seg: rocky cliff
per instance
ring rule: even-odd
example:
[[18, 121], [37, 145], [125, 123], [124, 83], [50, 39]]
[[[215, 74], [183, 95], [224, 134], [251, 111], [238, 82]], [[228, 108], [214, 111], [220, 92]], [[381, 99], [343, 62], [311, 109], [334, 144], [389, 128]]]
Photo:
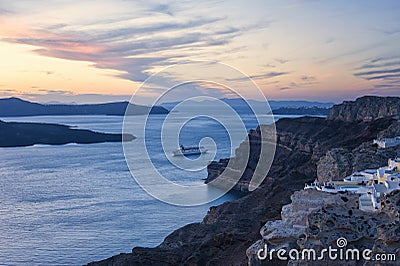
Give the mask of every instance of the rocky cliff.
[[[297, 182], [297, 180], [305, 181], [317, 177], [317, 170], [316, 166], [318, 161], [323, 158], [318, 164], [318, 176], [329, 180], [329, 176], [337, 176], [333, 179], [351, 174], [354, 169], [353, 164], [361, 161], [366, 158], [360, 155], [357, 160], [353, 160], [352, 150], [359, 148], [353, 152], [358, 153], [363, 149], [359, 147], [362, 143], [372, 143], [373, 140], [384, 131], [390, 129], [393, 135], [397, 132], [396, 127], [398, 120], [389, 117], [380, 119], [369, 122], [364, 121], [354, 122], [347, 122], [332, 120], [316, 117], [302, 117], [294, 119], [283, 118], [276, 123], [276, 136], [277, 143], [275, 157], [268, 175], [277, 179], [284, 179], [289, 175], [296, 178], [296, 180], [291, 179], [289, 183]], [[269, 127], [259, 127], [255, 130], [251, 130], [245, 142], [250, 142], [250, 155], [247, 167], [242, 177], [234, 189], [241, 191], [248, 191], [248, 185], [253, 175], [254, 170], [257, 163], [260, 149], [261, 135], [268, 135], [268, 133], [261, 134], [261, 130], [269, 131]], [[212, 162], [208, 167], [208, 176], [205, 183], [210, 182], [219, 176], [225, 169], [229, 160], [224, 159], [217, 162]], [[378, 165], [386, 162], [387, 156], [384, 162], [379, 159]], [[239, 146], [237, 156], [241, 155]], [[369, 163], [367, 162], [360, 166], [363, 167]], [[386, 155], [382, 152], [382, 159]]]
[[[393, 158], [399, 154], [400, 154], [400, 146], [383, 149], [381, 149], [371, 141], [367, 141], [353, 149], [344, 147], [330, 149], [317, 163], [317, 173], [318, 181], [323, 183], [332, 180], [342, 180], [356, 171], [364, 170], [369, 168], [374, 169], [387, 165], [388, 158]], [[389, 119], [391, 120], [390, 125], [385, 128], [383, 126], [381, 131], [377, 133], [377, 138], [392, 138], [400, 135], [400, 120], [395, 118], [384, 118], [372, 123]]]
[[[246, 250], [252, 262], [252, 252], [247, 249], [254, 243], [260, 241], [260, 228], [268, 224], [263, 230], [263, 235], [275, 245], [286, 245], [300, 248], [310, 245], [332, 240], [334, 235], [329, 235], [329, 229], [332, 225], [332, 233], [357, 230], [359, 222], [362, 227], [365, 220], [369, 226], [375, 225], [383, 226], [384, 224], [375, 221], [365, 214], [361, 214], [355, 210], [356, 203], [351, 196], [337, 197], [322, 197], [311, 192], [298, 192], [291, 198], [296, 203], [290, 207], [281, 208], [290, 203], [290, 196], [298, 190], [302, 190], [305, 182], [311, 182], [317, 178], [317, 164], [322, 158], [332, 156], [326, 153], [342, 150], [351, 151], [355, 157], [365, 146], [370, 144], [377, 136], [395, 134], [399, 122], [391, 117], [378, 118], [377, 114], [372, 121], [357, 120], [329, 119], [310, 117], [291, 119], [281, 119], [276, 123], [277, 139], [276, 153], [270, 170], [261, 187], [238, 200], [211, 208], [201, 223], [191, 224], [179, 229], [167, 236], [163, 243], [153, 248], [135, 247], [131, 253], [118, 255], [90, 265], [246, 265], [248, 261]], [[251, 178], [254, 161], [258, 161], [257, 146], [260, 141], [261, 131], [269, 129], [262, 126], [250, 132], [247, 140], [253, 144], [251, 159], [237, 189], [246, 191]], [[216, 178], [226, 166], [229, 160], [222, 160], [209, 165], [208, 181]], [[391, 227], [386, 231], [389, 235], [385, 236], [385, 230], [377, 229], [374, 236], [386, 237], [388, 245], [396, 245], [393, 237], [398, 227]], [[354, 163], [362, 160], [354, 161], [349, 154], [347, 162], [343, 159], [337, 169], [337, 174], [341, 171], [351, 171]], [[332, 166], [337, 159], [326, 159], [326, 166]], [[325, 212], [335, 218], [338, 222], [329, 222]], [[313, 202], [305, 204], [304, 197], [313, 197]], [[350, 215], [349, 209], [340, 209], [344, 202], [349, 202], [345, 208], [353, 208]], [[360, 242], [369, 242], [371, 237], [364, 239], [360, 232]], [[287, 265], [287, 262], [275, 262], [271, 265]], [[276, 231], [282, 226], [289, 232]], [[280, 219], [284, 222], [269, 222]], [[374, 147], [371, 151], [379, 152]], [[310, 208], [315, 210], [309, 214]], [[319, 209], [320, 205], [327, 206]], [[356, 222], [350, 222], [354, 218]]]
[[[257, 255], [258, 250], [265, 249], [265, 244], [269, 249], [285, 249], [288, 253], [291, 248], [300, 251], [307, 249], [315, 249], [318, 255], [321, 250], [330, 246], [337, 249], [337, 238], [345, 238], [347, 242], [346, 248], [351, 249], [356, 248], [361, 251], [368, 249], [372, 249], [372, 255], [380, 253], [395, 254], [400, 258], [400, 225], [399, 221], [400, 207], [400, 191], [394, 191], [386, 196], [384, 200], [384, 206], [379, 213], [368, 213], [358, 210], [358, 196], [353, 194], [330, 194], [314, 190], [300, 190], [291, 196], [292, 204], [283, 206], [280, 220], [267, 222], [260, 230], [262, 238], [248, 248], [247, 253], [249, 260], [249, 265], [274, 265], [278, 264], [299, 265], [330, 265], [327, 257], [321, 261], [308, 261], [297, 260], [282, 262], [276, 257], [260, 260]], [[367, 261], [354, 261], [335, 261], [335, 265], [369, 265]], [[392, 262], [387, 261], [384, 265], [396, 265], [396, 261]]]
[[342, 180], [346, 177], [357, 171], [361, 171], [367, 169], [375, 169], [387, 165], [388, 161], [388, 158], [393, 158], [400, 154], [400, 146], [393, 147], [385, 149], [380, 149], [371, 142], [366, 142], [352, 150], [340, 148], [329, 150], [317, 163], [317, 175], [318, 181], [322, 183], [331, 181]]
[[346, 101], [338, 105], [334, 105], [331, 109], [330, 113], [327, 118], [330, 120], [351, 121], [360, 121], [364, 120], [368, 121], [385, 117], [399, 115], [400, 113], [400, 97], [385, 97], [369, 96], [365, 96], [352, 101]]

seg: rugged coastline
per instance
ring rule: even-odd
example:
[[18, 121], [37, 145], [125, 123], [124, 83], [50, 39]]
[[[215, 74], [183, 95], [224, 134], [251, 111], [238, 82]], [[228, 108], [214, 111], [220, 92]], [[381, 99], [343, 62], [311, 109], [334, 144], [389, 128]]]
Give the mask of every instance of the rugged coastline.
[[[354, 214], [344, 207], [332, 196], [323, 201], [316, 202], [316, 206], [301, 207], [295, 215], [291, 215], [289, 209], [294, 210], [308, 197], [315, 198], [319, 195], [308, 195], [314, 192], [295, 192], [303, 189], [304, 183], [313, 181], [318, 178], [341, 177], [345, 173], [353, 171], [357, 164], [370, 165], [379, 165], [382, 161], [377, 156], [385, 157], [372, 144], [372, 140], [381, 136], [393, 137], [400, 134], [398, 105], [400, 98], [390, 99], [369, 96], [358, 99], [353, 102], [333, 107], [328, 118], [304, 117], [293, 119], [281, 119], [276, 123], [277, 137], [277, 148], [273, 163], [267, 177], [259, 188], [238, 200], [211, 208], [201, 223], [193, 223], [177, 230], [171, 234], [158, 246], [154, 248], [135, 247], [131, 253], [118, 255], [89, 265], [177, 265], [181, 264], [200, 265], [257, 265], [261, 263], [254, 258], [254, 250], [260, 243], [260, 228], [264, 228], [261, 233], [277, 245], [304, 246], [323, 239], [330, 234], [325, 220], [319, 220], [317, 225], [318, 231], [306, 227], [320, 215], [339, 214], [340, 224], [346, 224], [350, 227], [355, 225], [349, 223], [349, 217]], [[391, 225], [388, 236], [381, 228], [386, 224], [377, 222], [378, 229], [362, 243], [370, 242], [377, 249], [386, 245], [392, 245], [398, 235], [399, 225], [397, 220], [397, 224]], [[396, 201], [399, 193], [393, 193], [382, 213], [391, 219], [398, 219], [398, 204], [390, 204]], [[283, 222], [301, 225], [305, 232], [291, 231], [287, 233], [277, 232], [268, 227], [281, 223], [281, 217]], [[215, 179], [227, 164], [227, 159], [210, 164], [206, 182]], [[257, 160], [257, 144], [260, 140], [262, 126], [250, 132], [247, 140], [254, 145], [250, 160]], [[252, 162], [250, 161], [237, 189], [245, 192], [252, 175]], [[363, 223], [370, 216], [355, 211], [354, 215]], [[353, 198], [346, 195], [347, 208], [352, 208]], [[273, 261], [273, 265], [287, 265], [289, 262]], [[322, 172], [323, 168], [337, 169], [332, 172]], [[308, 214], [305, 209], [316, 208], [312, 213]], [[298, 217], [298, 221], [290, 221], [290, 217]], [[360, 229], [360, 238], [367, 232]], [[292, 195], [292, 207], [283, 207], [290, 204]], [[389, 154], [399, 151], [394, 148]], [[300, 243], [298, 237], [302, 236]], [[380, 105], [384, 101], [384, 106]]]

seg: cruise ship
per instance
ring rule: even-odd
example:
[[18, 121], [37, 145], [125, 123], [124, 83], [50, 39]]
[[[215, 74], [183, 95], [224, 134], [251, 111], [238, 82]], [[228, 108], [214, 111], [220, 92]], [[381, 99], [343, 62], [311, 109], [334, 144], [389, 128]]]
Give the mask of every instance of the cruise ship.
[[206, 148], [202, 146], [198, 147], [199, 146], [193, 147], [185, 147], [182, 145], [180, 145], [180, 148], [173, 151], [173, 155], [176, 156], [181, 156], [194, 155], [198, 155], [203, 153], [207, 153], [207, 149]]

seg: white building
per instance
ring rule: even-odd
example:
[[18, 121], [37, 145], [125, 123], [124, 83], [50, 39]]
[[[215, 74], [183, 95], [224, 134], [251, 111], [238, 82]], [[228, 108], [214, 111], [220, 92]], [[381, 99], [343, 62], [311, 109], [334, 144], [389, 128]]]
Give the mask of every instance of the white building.
[[[304, 189], [314, 189], [331, 193], [347, 192], [359, 194], [359, 209], [365, 211], [378, 211], [381, 207], [381, 201], [385, 194], [392, 192], [394, 190], [400, 190], [400, 156], [397, 156], [397, 159], [388, 159], [388, 165], [377, 169], [368, 169], [354, 173], [346, 178], [342, 181], [333, 181], [329, 183], [323, 184], [316, 182], [312, 184], [306, 184]], [[400, 143], [400, 136], [398, 139]]]
[[359, 209], [365, 211], [371, 212], [376, 210], [373, 204], [372, 195], [372, 193], [368, 193], [361, 195], [359, 198]]
[[373, 141], [373, 143], [378, 145], [381, 148], [386, 148], [395, 146], [400, 145], [400, 136], [393, 138], [389, 138], [377, 139]]
[[375, 169], [367, 169], [362, 171], [356, 172], [349, 176], [344, 179], [344, 182], [357, 182], [362, 183], [360, 182], [368, 183], [368, 182], [377, 178], [377, 170]]

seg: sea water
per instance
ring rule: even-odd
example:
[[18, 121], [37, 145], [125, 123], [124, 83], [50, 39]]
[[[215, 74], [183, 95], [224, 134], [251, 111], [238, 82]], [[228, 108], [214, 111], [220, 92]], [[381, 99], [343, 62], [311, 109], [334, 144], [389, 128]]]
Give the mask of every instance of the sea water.
[[[0, 265], [79, 265], [109, 257], [124, 252], [130, 252], [134, 246], [152, 247], [159, 244], [169, 233], [186, 224], [201, 221], [210, 206], [235, 199], [236, 195], [228, 194], [211, 203], [194, 207], [179, 207], [164, 203], [148, 195], [133, 179], [125, 161], [121, 143], [99, 143], [95, 144], [39, 145], [14, 148], [0, 148]], [[5, 121], [13, 121], [55, 123], [65, 124], [78, 128], [110, 133], [121, 133], [123, 117], [115, 116], [39, 116], [35, 117], [0, 118]], [[147, 126], [148, 152], [154, 158], [154, 164], [174, 182], [190, 185], [200, 184], [207, 175], [206, 169], [188, 174], [170, 164], [165, 160], [157, 158], [160, 151], [158, 131], [163, 120], [164, 115], [153, 115], [152, 122]], [[206, 135], [214, 140], [218, 149], [213, 159], [229, 157], [236, 147], [231, 147], [227, 133], [222, 126], [215, 121], [204, 119], [200, 119], [187, 124], [180, 137], [182, 143], [193, 145]], [[246, 129], [257, 128], [257, 121], [249, 116], [244, 118]], [[144, 159], [141, 154], [136, 154], [135, 165], [139, 170]]]

